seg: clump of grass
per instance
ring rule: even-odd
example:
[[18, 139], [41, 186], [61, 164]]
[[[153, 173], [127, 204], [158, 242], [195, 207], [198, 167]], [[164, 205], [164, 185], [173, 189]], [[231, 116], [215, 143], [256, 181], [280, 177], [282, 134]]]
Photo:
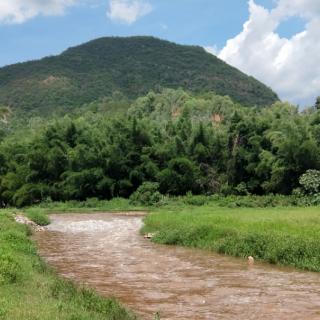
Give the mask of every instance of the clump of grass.
[[12, 253], [10, 252], [6, 252], [0, 251], [0, 285], [8, 284], [12, 284], [18, 281], [18, 280], [22, 278], [22, 269], [19, 263]]
[[106, 319], [128, 319], [132, 320], [137, 318], [135, 315], [124, 308], [114, 299], [111, 298], [107, 299], [100, 296], [96, 294], [94, 290], [83, 287], [81, 288], [77, 287], [74, 283], [66, 280], [58, 279], [54, 281], [51, 287], [51, 293], [54, 298], [65, 303], [71, 303], [80, 306], [88, 312], [94, 312], [106, 316]]
[[42, 210], [40, 210], [36, 208], [31, 208], [26, 210], [26, 214], [28, 218], [37, 224], [41, 226], [46, 226], [50, 224], [50, 220], [47, 214]]
[[145, 218], [145, 226], [142, 232], [157, 232], [152, 241], [164, 244], [186, 246], [211, 250], [220, 253], [241, 257], [255, 256], [255, 259], [271, 263], [292, 266], [302, 269], [320, 272], [320, 244], [318, 240], [320, 235], [320, 216], [316, 207], [302, 208], [236, 208], [230, 209], [209, 205], [198, 207], [184, 207], [179, 210], [173, 210], [169, 212], [163, 209]]

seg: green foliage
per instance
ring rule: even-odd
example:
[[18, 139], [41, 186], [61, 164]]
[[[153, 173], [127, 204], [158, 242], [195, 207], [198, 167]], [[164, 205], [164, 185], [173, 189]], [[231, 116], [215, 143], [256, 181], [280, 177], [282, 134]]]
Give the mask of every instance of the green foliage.
[[[179, 45], [150, 37], [133, 37], [129, 38], [101, 38], [67, 50], [59, 56], [48, 57], [41, 60], [23, 63], [5, 67], [0, 70], [0, 104], [11, 106], [14, 110], [37, 114], [67, 113], [74, 108], [87, 104], [91, 110], [96, 111], [102, 106], [109, 112], [117, 112], [128, 105], [123, 97], [136, 98], [152, 90], [157, 90], [162, 87], [176, 89], [180, 87], [193, 92], [207, 92], [211, 91], [221, 95], [228, 95], [235, 101], [248, 105], [269, 105], [278, 100], [277, 96], [272, 90], [253, 78], [228, 65], [199, 47]], [[114, 97], [113, 101], [107, 102], [109, 97]]]
[[147, 206], [157, 205], [162, 199], [163, 197], [159, 191], [159, 185], [158, 183], [148, 182], [144, 182], [130, 197], [130, 199], [131, 203], [135, 204], [139, 204]]
[[316, 170], [308, 170], [307, 172], [302, 175], [299, 179], [299, 182], [302, 187], [304, 192], [308, 195], [314, 195], [319, 194], [320, 190], [320, 171]]
[[315, 108], [318, 110], [320, 110], [320, 96], [318, 97], [317, 97], [315, 105]]
[[183, 197], [183, 202], [188, 205], [197, 206], [201, 206], [207, 204], [210, 200], [210, 198], [205, 196], [199, 195], [196, 196], [194, 195], [190, 192], [189, 191], [185, 197]]
[[164, 193], [168, 192], [169, 193], [174, 195], [185, 194], [189, 191], [197, 190], [197, 187], [195, 181], [197, 174], [197, 169], [196, 165], [189, 160], [185, 158], [177, 158], [171, 160], [168, 164], [168, 168], [164, 169], [159, 175], [160, 190]]
[[[112, 116], [103, 112], [85, 111], [47, 120], [38, 118], [29, 120], [28, 125], [14, 124], [0, 143], [0, 205], [22, 207], [47, 201], [60, 202], [77, 201], [86, 206], [95, 206], [95, 201], [90, 205], [87, 199], [108, 200], [115, 198], [128, 198], [145, 182], [152, 181], [159, 184], [159, 192], [164, 195], [184, 195], [189, 192], [196, 195], [228, 194], [246, 195], [289, 194], [299, 186], [299, 177], [308, 170], [320, 170], [320, 112], [314, 108], [302, 113], [298, 112], [297, 108], [285, 103], [277, 103], [267, 108], [248, 108], [232, 102], [230, 98], [218, 96], [212, 93], [193, 95], [182, 90], [166, 90], [157, 93], [152, 92], [132, 103], [127, 116], [120, 115]], [[318, 198], [314, 196], [312, 204], [319, 203]], [[310, 204], [309, 198], [305, 201]]]

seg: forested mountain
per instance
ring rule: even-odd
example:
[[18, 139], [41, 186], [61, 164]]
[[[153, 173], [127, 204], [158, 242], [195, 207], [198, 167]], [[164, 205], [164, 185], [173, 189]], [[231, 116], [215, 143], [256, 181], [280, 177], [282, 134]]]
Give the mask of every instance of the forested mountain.
[[129, 38], [101, 38], [67, 50], [60, 55], [48, 57], [38, 61], [34, 61], [12, 65], [0, 69], [0, 105], [16, 110], [40, 112], [44, 114], [60, 109], [66, 111], [105, 97], [111, 96], [115, 93], [119, 93], [128, 98], [133, 99], [145, 94], [151, 90], [157, 91], [161, 88], [181, 88], [195, 93], [212, 91], [220, 95], [228, 95], [235, 101], [245, 105], [252, 105], [262, 106], [269, 105], [278, 100], [277, 95], [265, 85], [223, 62], [200, 47], [180, 45], [150, 37], [133, 37]]

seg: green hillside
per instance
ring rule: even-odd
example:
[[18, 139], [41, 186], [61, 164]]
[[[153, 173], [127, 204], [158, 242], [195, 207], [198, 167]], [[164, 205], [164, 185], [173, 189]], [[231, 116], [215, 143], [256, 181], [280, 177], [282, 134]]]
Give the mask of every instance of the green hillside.
[[272, 90], [253, 78], [246, 75], [210, 54], [200, 47], [180, 45], [150, 37], [132, 37], [130, 38], [101, 38], [67, 50], [60, 55], [45, 58], [41, 60], [12, 65], [0, 69], [0, 104], [19, 110], [28, 111], [32, 110], [47, 113], [58, 109], [67, 110], [111, 95], [115, 92], [119, 92], [129, 98], [135, 98], [144, 94], [151, 90], [157, 90], [162, 87], [171, 88], [181, 88], [194, 92], [200, 92], [213, 91], [220, 95], [228, 95], [235, 101], [247, 105], [268, 105], [279, 99]]

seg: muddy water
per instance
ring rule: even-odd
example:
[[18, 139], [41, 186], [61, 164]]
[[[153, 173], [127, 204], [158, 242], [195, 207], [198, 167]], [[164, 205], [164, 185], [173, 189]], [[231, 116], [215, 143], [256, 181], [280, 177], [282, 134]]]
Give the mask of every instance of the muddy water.
[[315, 273], [300, 272], [287, 269], [282, 269], [261, 264], [249, 267], [245, 261], [196, 250], [156, 245], [140, 236], [138, 231], [142, 225], [142, 217], [128, 217], [109, 214], [52, 215], [53, 222], [48, 231], [36, 234], [41, 255], [64, 276], [97, 289], [102, 294], [115, 296], [145, 319], [154, 319], [154, 314], [159, 311], [162, 319], [297, 319], [320, 319], [320, 275]]

